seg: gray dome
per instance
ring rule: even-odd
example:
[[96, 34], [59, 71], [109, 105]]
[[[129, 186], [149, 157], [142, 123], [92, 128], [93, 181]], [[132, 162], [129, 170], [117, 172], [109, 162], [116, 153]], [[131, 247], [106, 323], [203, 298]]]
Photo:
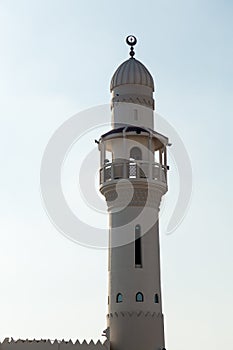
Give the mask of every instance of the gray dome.
[[144, 65], [139, 61], [134, 58], [130, 58], [121, 64], [113, 75], [110, 86], [110, 91], [111, 91], [116, 87], [121, 85], [130, 84], [137, 84], [147, 86], [151, 88], [154, 92], [154, 82], [152, 77], [150, 73]]

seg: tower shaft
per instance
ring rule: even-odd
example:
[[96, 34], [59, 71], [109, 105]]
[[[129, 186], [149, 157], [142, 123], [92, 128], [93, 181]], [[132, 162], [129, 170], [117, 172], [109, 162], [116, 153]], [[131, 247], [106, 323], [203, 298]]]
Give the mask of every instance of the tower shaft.
[[154, 131], [153, 113], [154, 105], [153, 94], [154, 86], [153, 79], [147, 69], [137, 60], [131, 58], [122, 64], [114, 74], [111, 85], [112, 97], [112, 130], [100, 137], [99, 148], [101, 155], [100, 178], [100, 191], [105, 197], [107, 203], [109, 215], [109, 264], [108, 268], [109, 280], [108, 313], [107, 317], [110, 334], [110, 344], [111, 350], [164, 350], [164, 329], [162, 309], [161, 281], [160, 274], [159, 223], [159, 209], [162, 196], [167, 192], [167, 162], [166, 147], [169, 141], [166, 137]]

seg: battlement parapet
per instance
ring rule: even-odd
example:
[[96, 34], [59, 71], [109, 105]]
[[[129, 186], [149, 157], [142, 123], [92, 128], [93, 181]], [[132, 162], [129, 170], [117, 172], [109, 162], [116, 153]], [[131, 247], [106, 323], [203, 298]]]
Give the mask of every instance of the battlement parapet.
[[95, 343], [92, 339], [89, 343], [85, 340], [82, 342], [76, 341], [76, 342], [61, 340], [55, 340], [53, 341], [40, 339], [42, 340], [20, 340], [22, 339], [15, 340], [12, 338], [7, 338], [2, 342], [0, 342], [0, 350], [109, 350], [110, 348], [109, 342], [107, 340], [103, 343], [99, 340]]
[[135, 311], [131, 312], [127, 311], [123, 311], [121, 312], [117, 312], [111, 313], [107, 315], [107, 318], [114, 318], [112, 317], [119, 318], [135, 318], [135, 319], [144, 317], [149, 319], [150, 318], [152, 319], [164, 317], [163, 316], [161, 313], [152, 312], [148, 311], [147, 312], [143, 311], [139, 311], [137, 312]]

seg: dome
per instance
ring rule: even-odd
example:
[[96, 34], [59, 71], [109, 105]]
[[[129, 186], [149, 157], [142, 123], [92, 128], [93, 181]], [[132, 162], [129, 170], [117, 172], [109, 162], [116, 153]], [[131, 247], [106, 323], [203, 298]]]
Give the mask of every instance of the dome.
[[121, 85], [130, 84], [135, 84], [147, 86], [151, 88], [154, 92], [154, 82], [152, 77], [150, 73], [144, 65], [139, 61], [134, 58], [130, 58], [121, 64], [116, 71], [113, 76], [111, 81], [110, 90], [111, 91], [116, 87]]

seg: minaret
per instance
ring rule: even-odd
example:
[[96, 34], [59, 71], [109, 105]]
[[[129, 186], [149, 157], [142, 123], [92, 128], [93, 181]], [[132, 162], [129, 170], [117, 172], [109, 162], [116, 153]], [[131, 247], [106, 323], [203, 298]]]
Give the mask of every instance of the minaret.
[[121, 64], [114, 74], [111, 83], [112, 101], [111, 105], [112, 115], [112, 130], [100, 137], [99, 148], [101, 154], [100, 177], [100, 190], [107, 202], [109, 217], [109, 265], [108, 330], [111, 350], [164, 350], [164, 325], [163, 320], [160, 272], [159, 233], [158, 217], [161, 198], [167, 191], [167, 164], [166, 147], [168, 143], [168, 139], [154, 130], [154, 101], [153, 97], [154, 87], [153, 78], [145, 66], [134, 58], [134, 47], [137, 41], [134, 36], [129, 36], [126, 40], [131, 47], [130, 52], [130, 58]]

